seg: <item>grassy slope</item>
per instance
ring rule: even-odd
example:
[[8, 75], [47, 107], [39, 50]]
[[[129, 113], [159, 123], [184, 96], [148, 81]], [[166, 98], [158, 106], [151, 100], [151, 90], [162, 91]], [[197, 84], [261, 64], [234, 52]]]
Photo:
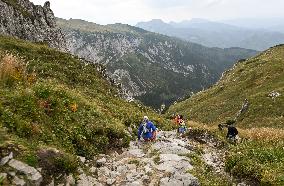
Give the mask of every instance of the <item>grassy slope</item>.
[[45, 46], [14, 39], [13, 38], [0, 36], [0, 61], [7, 52], [18, 56], [17, 59], [26, 65], [26, 69], [27, 73], [35, 73], [36, 77], [36, 81], [31, 83], [14, 79], [14, 83], [9, 85], [0, 80], [0, 150], [12, 144], [20, 147], [21, 154], [18, 158], [36, 166], [36, 153], [40, 148], [55, 147], [63, 152], [90, 157], [99, 152], [103, 152], [113, 148], [120, 148], [127, 145], [130, 138], [125, 132], [126, 126], [137, 126], [142, 116], [147, 114], [159, 127], [166, 126], [167, 122], [161, 118], [149, 109], [141, 106], [136, 103], [129, 103], [115, 96], [117, 91], [96, 71], [97, 66], [93, 64], [87, 64], [69, 55], [49, 48]]
[[[194, 128], [200, 128], [208, 130], [215, 133], [219, 137], [225, 140], [226, 132], [219, 132], [216, 124], [233, 118], [241, 107], [245, 98], [249, 98], [250, 106], [247, 112], [241, 116], [237, 123], [238, 130], [243, 141], [237, 145], [229, 145], [226, 158], [226, 170], [235, 176], [244, 178], [252, 181], [258, 185], [284, 185], [284, 155], [283, 151], [284, 133], [283, 127], [284, 121], [283, 115], [284, 105], [284, 46], [278, 46], [270, 49], [255, 57], [239, 63], [231, 70], [227, 72], [219, 82], [211, 88], [195, 95], [190, 99], [186, 100], [171, 107], [168, 112], [169, 115], [176, 112], [186, 115], [191, 120], [198, 121], [207, 125], [197, 125], [189, 124]], [[274, 100], [267, 95], [276, 90], [281, 95]]]
[[146, 33], [148, 32], [144, 30], [139, 28], [128, 25], [118, 23], [116, 24], [102, 25], [78, 19], [69, 19], [68, 21], [64, 19], [58, 18], [56, 20], [58, 26], [62, 28], [75, 30], [79, 30], [82, 32], [90, 32], [109, 33], [130, 33], [135, 35], [139, 35], [142, 33]]
[[[237, 145], [229, 143], [225, 138], [227, 130], [219, 131], [217, 126], [201, 125], [203, 124], [192, 122], [187, 123], [193, 128], [189, 134], [190, 136], [200, 132], [203, 134], [205, 132], [213, 135], [215, 139], [221, 142], [225, 146], [220, 150], [226, 154], [225, 159], [225, 170], [236, 178], [241, 178], [247, 181], [253, 185], [284, 185], [284, 153], [283, 149], [284, 143], [284, 129], [261, 128], [253, 129], [254, 130], [238, 128], [239, 134], [242, 140]], [[193, 174], [199, 178], [204, 185], [231, 185], [224, 182], [220, 183], [219, 181], [225, 178], [217, 174], [210, 175], [206, 177], [210, 171], [208, 172], [206, 167], [199, 166], [201, 167], [193, 170]], [[196, 158], [192, 160], [196, 163]]]
[[[233, 118], [241, 107], [245, 98], [249, 99], [250, 105], [248, 110], [240, 119], [237, 124], [238, 126], [247, 128], [256, 127], [268, 127], [283, 128], [284, 124], [284, 74], [284, 46], [277, 46], [266, 51], [255, 57], [239, 63], [231, 70], [227, 72], [219, 82], [211, 88], [195, 95], [190, 99], [186, 100], [171, 107], [168, 112], [170, 114], [177, 112], [186, 115], [192, 120], [204, 123], [211, 123], [216, 124]], [[273, 100], [273, 99], [268, 96], [274, 90], [282, 95]]]

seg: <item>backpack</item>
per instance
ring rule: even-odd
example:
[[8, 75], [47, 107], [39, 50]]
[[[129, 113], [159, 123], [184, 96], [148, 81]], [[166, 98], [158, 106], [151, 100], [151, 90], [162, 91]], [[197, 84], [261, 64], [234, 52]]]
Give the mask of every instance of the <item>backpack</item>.
[[147, 127], [147, 123], [146, 122], [142, 124], [143, 130], [142, 129], [142, 134], [145, 134], [150, 132], [148, 128]]

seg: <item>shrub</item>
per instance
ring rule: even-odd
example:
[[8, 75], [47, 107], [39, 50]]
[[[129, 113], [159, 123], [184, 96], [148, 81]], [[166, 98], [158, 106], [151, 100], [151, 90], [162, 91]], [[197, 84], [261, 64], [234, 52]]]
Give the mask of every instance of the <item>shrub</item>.
[[36, 82], [37, 78], [37, 74], [34, 72], [28, 73], [27, 68], [27, 64], [25, 64], [23, 59], [17, 56], [10, 54], [5, 54], [0, 61], [0, 83], [8, 87], [11, 87], [19, 83], [28, 84], [32, 84]]
[[38, 164], [38, 157], [34, 154], [30, 154], [25, 157], [25, 161], [29, 166], [36, 167]]
[[66, 173], [66, 174], [73, 173], [76, 171], [79, 164], [78, 160], [75, 157], [68, 154], [58, 152], [57, 150], [49, 149], [47, 150], [40, 150], [37, 154], [37, 155], [39, 159], [39, 166], [43, 168], [43, 172], [46, 174], [50, 175]]

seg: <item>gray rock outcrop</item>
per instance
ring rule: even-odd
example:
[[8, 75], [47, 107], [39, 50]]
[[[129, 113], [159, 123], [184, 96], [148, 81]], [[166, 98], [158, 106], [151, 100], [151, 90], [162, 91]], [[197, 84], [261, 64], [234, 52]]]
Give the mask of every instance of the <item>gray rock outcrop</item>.
[[30, 184], [36, 185], [40, 185], [40, 184], [42, 181], [42, 175], [34, 168], [24, 163], [14, 159], [8, 162], [9, 166], [13, 168], [23, 174], [27, 176], [27, 179], [32, 183]]
[[64, 36], [60, 29], [56, 25], [56, 21], [53, 12], [50, 8], [50, 2], [45, 2], [44, 6], [35, 5], [28, 0], [17, 0], [13, 1], [7, 0], [0, 0], [0, 34], [4, 35], [8, 35], [22, 39], [27, 40], [34, 42], [40, 42], [47, 43], [51, 47], [66, 51], [66, 45]]

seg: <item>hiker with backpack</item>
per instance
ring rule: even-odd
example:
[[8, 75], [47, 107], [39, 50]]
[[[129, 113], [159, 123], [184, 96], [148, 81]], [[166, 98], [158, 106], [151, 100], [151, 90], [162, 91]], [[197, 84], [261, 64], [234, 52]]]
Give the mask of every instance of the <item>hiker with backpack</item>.
[[233, 141], [231, 142], [236, 142], [237, 140], [238, 131], [236, 127], [233, 125], [229, 125], [227, 126], [228, 128], [227, 136], [226, 136], [228, 140]]
[[226, 127], [228, 129], [226, 137], [228, 140], [234, 142], [234, 143], [237, 142], [238, 138], [238, 131], [236, 127], [235, 126], [236, 121], [234, 120], [229, 120], [227, 121], [223, 124], [219, 124], [218, 126], [219, 130], [223, 130], [223, 127]]
[[141, 136], [144, 140], [145, 141], [154, 141], [156, 139], [156, 135], [157, 129], [153, 123], [152, 123], [146, 115], [145, 117], [144, 115], [143, 120], [139, 127], [138, 132], [138, 139], [140, 142]]
[[178, 133], [183, 134], [187, 131], [187, 130], [186, 124], [183, 118], [183, 115], [179, 115], [178, 126]]

